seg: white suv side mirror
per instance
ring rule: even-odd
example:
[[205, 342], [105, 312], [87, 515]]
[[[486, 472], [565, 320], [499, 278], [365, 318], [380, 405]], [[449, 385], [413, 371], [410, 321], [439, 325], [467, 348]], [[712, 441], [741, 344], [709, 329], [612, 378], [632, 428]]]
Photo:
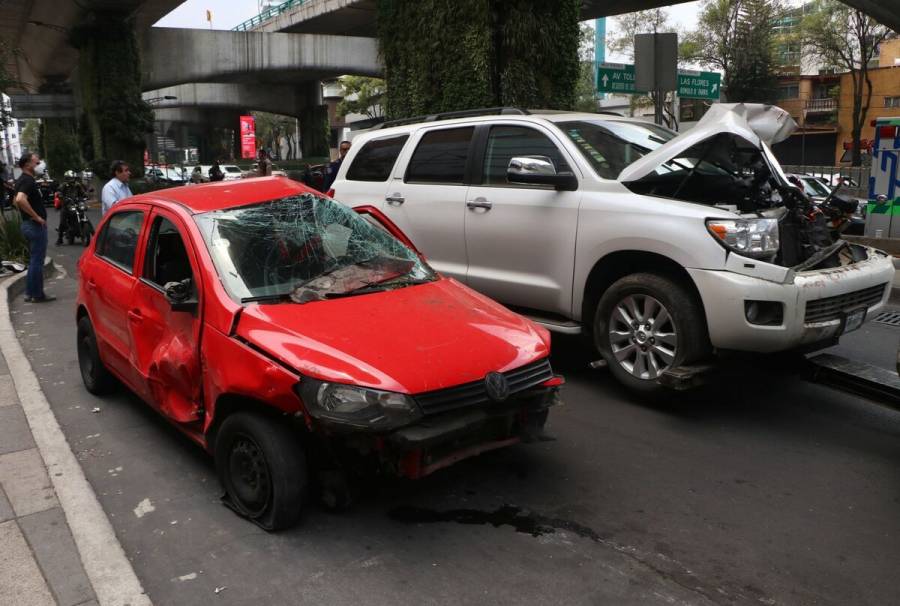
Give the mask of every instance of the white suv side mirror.
[[507, 171], [507, 180], [511, 183], [552, 185], [558, 190], [567, 190], [572, 191], [577, 189], [578, 183], [573, 173], [569, 172], [558, 173], [551, 159], [546, 156], [519, 156], [511, 158]]

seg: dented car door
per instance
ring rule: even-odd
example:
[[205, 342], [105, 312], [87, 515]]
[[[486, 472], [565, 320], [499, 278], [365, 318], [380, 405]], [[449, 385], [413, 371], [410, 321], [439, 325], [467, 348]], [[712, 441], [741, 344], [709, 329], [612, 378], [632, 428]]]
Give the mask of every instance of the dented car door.
[[[139, 281], [134, 290], [129, 313], [132, 342], [132, 362], [140, 377], [151, 402], [166, 416], [180, 424], [199, 420], [201, 416], [201, 369], [199, 355], [199, 343], [201, 323], [200, 274], [191, 242], [179, 219], [167, 211], [157, 210], [153, 214]], [[187, 303], [174, 304], [166, 294], [166, 285], [180, 284], [186, 295]]]

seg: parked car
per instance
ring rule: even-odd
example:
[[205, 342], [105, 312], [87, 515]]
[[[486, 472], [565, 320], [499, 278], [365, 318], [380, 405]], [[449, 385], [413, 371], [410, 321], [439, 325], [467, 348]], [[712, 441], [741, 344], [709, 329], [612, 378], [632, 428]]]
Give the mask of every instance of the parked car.
[[747, 104], [715, 104], [696, 126], [682, 134], [639, 120], [600, 114], [527, 112], [508, 108], [471, 115], [434, 116], [357, 135], [333, 186], [335, 198], [352, 205], [378, 203], [383, 212], [418, 244], [437, 270], [527, 315], [554, 331], [587, 335], [619, 381], [640, 392], [658, 391], [669, 369], [683, 376], [716, 351], [733, 350], [763, 353], [825, 347], [857, 327], [887, 302], [894, 271], [890, 257], [875, 249], [833, 240], [810, 200], [787, 182], [768, 145], [786, 138], [796, 125], [781, 108]]
[[[258, 176], [258, 163], [254, 162], [249, 170], [242, 172], [242, 178], [253, 178]], [[277, 176], [286, 177], [288, 174], [273, 163], [272, 168], [271, 176]]]
[[145, 166], [145, 179], [151, 182], [166, 183], [183, 184], [185, 180], [184, 176], [179, 168], [172, 166]]
[[551, 371], [549, 332], [454, 280], [436, 273], [399, 229], [375, 208], [352, 210], [287, 178], [266, 178], [251, 181], [207, 184], [139, 195], [118, 203], [102, 220], [96, 237], [80, 260], [77, 305], [78, 360], [84, 384], [92, 394], [106, 393], [116, 377], [188, 436], [213, 454], [229, 507], [269, 530], [296, 523], [313, 472], [327, 470], [328, 477], [372, 466], [407, 478], [420, 478], [461, 459], [539, 436], [562, 380]]
[[233, 180], [242, 178], [242, 172], [239, 166], [233, 165], [220, 165], [221, 168], [224, 174], [224, 181]]

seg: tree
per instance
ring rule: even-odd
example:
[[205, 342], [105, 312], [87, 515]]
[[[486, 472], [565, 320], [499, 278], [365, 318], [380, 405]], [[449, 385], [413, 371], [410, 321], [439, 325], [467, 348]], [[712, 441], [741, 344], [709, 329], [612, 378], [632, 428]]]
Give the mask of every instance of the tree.
[[294, 118], [266, 112], [252, 112], [255, 119], [257, 139], [261, 147], [265, 147], [275, 154], [280, 155], [282, 147], [282, 138], [287, 145], [287, 152], [285, 160], [293, 159], [294, 152], [293, 133], [295, 125]]
[[355, 76], [344, 76], [339, 80], [342, 90], [343, 98], [337, 106], [337, 112], [342, 117], [352, 113], [365, 115], [369, 118], [379, 118], [384, 116], [383, 101], [385, 93], [385, 81], [379, 78]]
[[812, 54], [824, 63], [850, 72], [852, 102], [851, 125], [853, 146], [852, 153], [852, 166], [861, 166], [861, 154], [860, 145], [862, 129], [871, 104], [872, 86], [869, 74], [869, 63], [877, 57], [879, 44], [898, 35], [887, 27], [877, 22], [858, 9], [854, 9], [834, 0], [816, 0], [812, 9], [801, 22], [801, 40], [804, 51]]
[[774, 27], [782, 9], [773, 0], [742, 0], [739, 5], [733, 43], [733, 54], [730, 67], [726, 73], [725, 86], [728, 102], [748, 102], [769, 103], [775, 100], [777, 81], [774, 69]]
[[711, 69], [724, 72], [727, 80], [728, 74], [732, 73], [732, 66], [736, 52], [735, 41], [740, 13], [741, 0], [705, 0], [699, 13], [697, 28], [686, 33], [679, 49], [680, 56], [686, 61], [696, 63]]
[[585, 23], [580, 23], [580, 32], [579, 55], [580, 71], [575, 93], [576, 98], [574, 107], [575, 111], [593, 112], [597, 111], [597, 93], [594, 70], [594, 55], [595, 29]]

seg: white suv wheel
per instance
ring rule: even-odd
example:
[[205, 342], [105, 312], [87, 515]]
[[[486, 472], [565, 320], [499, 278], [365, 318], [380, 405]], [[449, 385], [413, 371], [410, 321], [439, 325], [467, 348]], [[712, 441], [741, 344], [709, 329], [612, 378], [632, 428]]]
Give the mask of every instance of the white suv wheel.
[[624, 298], [614, 307], [608, 324], [610, 348], [618, 363], [629, 373], [636, 378], [646, 380], [656, 380], [675, 360], [678, 340], [676, 328], [668, 311], [662, 303], [652, 296], [640, 294], [633, 294]]

